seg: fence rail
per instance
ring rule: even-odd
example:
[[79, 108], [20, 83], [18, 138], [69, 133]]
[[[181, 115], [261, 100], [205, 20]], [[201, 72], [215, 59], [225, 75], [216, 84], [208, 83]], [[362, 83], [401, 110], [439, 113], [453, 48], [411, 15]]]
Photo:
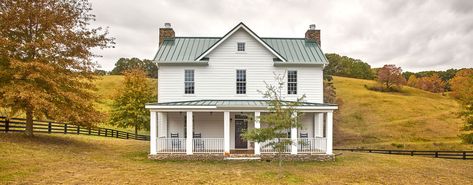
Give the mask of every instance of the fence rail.
[[473, 151], [453, 151], [437, 150], [439, 151], [433, 150], [391, 150], [369, 149], [333, 149], [336, 150], [342, 151], [363, 152], [373, 153], [386, 154], [402, 155], [419, 156], [428, 156], [438, 158], [460, 159], [464, 159], [465, 160], [469, 159], [473, 159]]
[[[71, 134], [94, 135], [96, 136], [111, 137], [123, 139], [149, 140], [149, 136], [145, 135], [136, 135], [132, 133], [106, 128], [96, 127], [88, 127], [76, 125], [72, 124], [53, 121], [33, 120], [33, 133], [46, 133], [50, 134], [52, 133]], [[4, 133], [13, 132], [24, 132], [26, 125], [26, 119], [20, 118], [12, 118], [0, 117], [0, 132], [6, 132]]]
[[223, 153], [224, 151], [224, 139], [222, 138], [193, 138], [193, 152], [196, 153]]

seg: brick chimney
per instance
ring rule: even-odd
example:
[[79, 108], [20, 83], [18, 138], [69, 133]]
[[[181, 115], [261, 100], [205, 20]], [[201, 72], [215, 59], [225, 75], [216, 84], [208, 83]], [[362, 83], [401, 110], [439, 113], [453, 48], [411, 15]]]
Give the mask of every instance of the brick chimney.
[[163, 42], [164, 40], [169, 39], [174, 39], [175, 35], [175, 33], [173, 29], [171, 28], [171, 24], [169, 23], [165, 23], [164, 26], [164, 28], [160, 28], [159, 31], [159, 47]]
[[318, 29], [316, 29], [316, 25], [315, 24], [311, 24], [310, 26], [309, 24], [309, 29], [306, 31], [305, 36], [306, 41], [311, 42], [315, 42], [321, 47], [320, 30]]

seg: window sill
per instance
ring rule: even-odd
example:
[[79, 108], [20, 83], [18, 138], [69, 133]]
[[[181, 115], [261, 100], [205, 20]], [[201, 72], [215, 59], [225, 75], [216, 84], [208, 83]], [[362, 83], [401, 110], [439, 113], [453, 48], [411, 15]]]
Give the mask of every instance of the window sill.
[[183, 94], [183, 96], [188, 97], [195, 97], [197, 95], [193, 94]]

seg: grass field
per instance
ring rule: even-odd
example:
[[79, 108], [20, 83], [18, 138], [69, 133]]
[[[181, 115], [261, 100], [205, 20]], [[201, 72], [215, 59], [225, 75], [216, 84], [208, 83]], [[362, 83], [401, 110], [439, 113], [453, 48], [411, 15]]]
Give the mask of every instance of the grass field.
[[148, 147], [148, 142], [88, 136], [66, 135], [43, 135], [39, 134], [33, 139], [27, 138], [20, 134], [0, 134], [0, 184], [135, 184], [471, 184], [473, 180], [473, 160], [466, 160], [437, 159], [433, 158], [359, 153], [343, 153], [333, 162], [283, 162], [283, 168], [279, 168], [277, 162], [216, 162], [152, 161], [147, 159]]
[[461, 128], [463, 124], [462, 120], [458, 118], [456, 113], [460, 110], [457, 102], [449, 97], [408, 87], [404, 87], [402, 93], [392, 93], [378, 92], [367, 90], [363, 85], [371, 85], [375, 83], [374, 81], [339, 77], [334, 77], [334, 84], [336, 88], [337, 95], [342, 101], [339, 112], [336, 116], [335, 130], [336, 130], [334, 138], [337, 146], [352, 147], [361, 146], [379, 148], [397, 148], [422, 149], [473, 149], [472, 145], [467, 145], [461, 144], [460, 139], [456, 136], [461, 133]]

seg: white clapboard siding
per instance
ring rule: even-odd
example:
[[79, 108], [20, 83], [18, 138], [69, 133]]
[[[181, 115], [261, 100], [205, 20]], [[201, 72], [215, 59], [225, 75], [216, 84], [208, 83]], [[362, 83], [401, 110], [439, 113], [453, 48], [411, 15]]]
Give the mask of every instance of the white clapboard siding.
[[[244, 30], [240, 29], [214, 50], [206, 57], [210, 58], [208, 66], [159, 66], [159, 91], [158, 102], [165, 102], [208, 99], [219, 99], [242, 100], [262, 99], [262, 95], [257, 90], [265, 90], [265, 81], [269, 83], [274, 83], [274, 73], [280, 74], [284, 74], [286, 70], [298, 70], [298, 95], [286, 95], [286, 100], [294, 100], [305, 93], [307, 102], [316, 102], [321, 103], [323, 100], [323, 74], [321, 66], [276, 67], [274, 65], [273, 59], [275, 56]], [[195, 69], [195, 94], [191, 95], [184, 94], [184, 69]], [[240, 95], [236, 94], [236, 69], [246, 69], [247, 77], [247, 91], [245, 95]], [[246, 42], [246, 51], [243, 53], [237, 53], [237, 42]], [[287, 93], [286, 88], [283, 93]]]

